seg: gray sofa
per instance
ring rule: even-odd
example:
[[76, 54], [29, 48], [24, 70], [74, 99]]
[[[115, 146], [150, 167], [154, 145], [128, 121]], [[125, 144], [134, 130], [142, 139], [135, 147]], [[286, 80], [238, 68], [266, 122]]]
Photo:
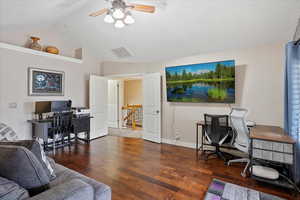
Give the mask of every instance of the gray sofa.
[[0, 200], [111, 200], [111, 188], [108, 186], [93, 179], [87, 177], [63, 166], [58, 164], [52, 159], [46, 156], [39, 142], [32, 140], [18, 140], [15, 132], [11, 128], [0, 122]]
[[111, 200], [111, 188], [108, 186], [95, 180], [85, 176], [79, 173], [65, 167], [56, 163], [55, 163], [53, 159], [49, 158], [50, 162], [51, 162], [55, 169], [56, 178], [50, 182], [50, 189], [35, 196], [28, 199], [29, 200]]

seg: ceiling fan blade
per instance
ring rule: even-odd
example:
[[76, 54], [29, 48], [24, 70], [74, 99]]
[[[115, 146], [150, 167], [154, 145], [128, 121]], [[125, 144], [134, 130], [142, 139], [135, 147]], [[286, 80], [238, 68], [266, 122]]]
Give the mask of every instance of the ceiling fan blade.
[[88, 15], [94, 17], [95, 17], [103, 14], [108, 12], [108, 10], [109, 9], [106, 8], [102, 9], [98, 11], [94, 12]]
[[132, 10], [144, 12], [153, 13], [155, 12], [155, 6], [151, 6], [139, 4], [131, 4], [130, 6]]

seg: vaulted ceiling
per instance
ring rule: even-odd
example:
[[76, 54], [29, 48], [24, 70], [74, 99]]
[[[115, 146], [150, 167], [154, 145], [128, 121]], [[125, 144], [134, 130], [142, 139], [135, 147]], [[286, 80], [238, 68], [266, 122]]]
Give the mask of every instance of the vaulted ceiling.
[[[53, 43], [64, 50], [66, 54], [72, 49], [82, 47], [95, 56], [100, 60], [107, 60], [151, 62], [205, 53], [256, 46], [271, 43], [288, 41], [292, 39], [300, 13], [300, 0], [295, 0], [135, 0], [126, 0], [128, 1], [158, 6], [157, 12], [152, 14], [133, 12], [136, 23], [121, 29], [117, 29], [112, 25], [103, 22], [103, 16], [92, 18], [87, 15], [92, 12], [108, 6], [104, 0], [30, 0], [23, 1], [19, 0], [0, 0], [0, 41], [21, 44], [31, 35], [41, 36], [45, 43]], [[133, 56], [120, 60], [110, 50], [124, 46]]]

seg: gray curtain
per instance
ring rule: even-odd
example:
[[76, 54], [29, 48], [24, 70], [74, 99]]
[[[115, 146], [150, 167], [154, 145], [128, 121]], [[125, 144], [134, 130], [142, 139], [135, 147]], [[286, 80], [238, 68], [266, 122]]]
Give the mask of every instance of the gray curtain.
[[297, 141], [296, 163], [295, 168], [293, 171], [295, 182], [300, 183], [300, 45], [295, 45], [295, 42], [289, 42], [286, 46], [286, 57], [285, 80], [285, 105], [284, 128], [287, 133]]

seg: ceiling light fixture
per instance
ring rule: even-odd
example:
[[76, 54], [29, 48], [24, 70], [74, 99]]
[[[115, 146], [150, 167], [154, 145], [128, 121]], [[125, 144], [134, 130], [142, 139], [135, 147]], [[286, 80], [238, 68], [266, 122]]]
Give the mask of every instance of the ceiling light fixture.
[[118, 28], [123, 28], [125, 25], [123, 21], [121, 20], [117, 20], [115, 24], [115, 27]]
[[114, 10], [113, 13], [113, 17], [116, 19], [120, 19], [124, 18], [125, 15], [123, 10], [120, 8], [118, 8]]
[[115, 20], [112, 16], [110, 12], [108, 13], [107, 13], [104, 19], [104, 22], [109, 23], [114, 23], [115, 21]]
[[104, 22], [109, 23], [114, 23], [115, 28], [122, 28], [127, 25], [129, 25], [135, 23], [135, 20], [132, 15], [130, 11], [135, 11], [147, 13], [154, 13], [155, 11], [155, 7], [153, 6], [140, 4], [130, 3], [126, 3], [127, 0], [104, 0], [111, 4], [111, 6], [107, 8], [104, 8], [93, 13], [89, 14], [89, 16], [96, 17], [101, 15], [106, 14], [104, 18]]
[[128, 12], [127, 11], [126, 16], [124, 20], [125, 24], [133, 24], [135, 21], [130, 12]]

